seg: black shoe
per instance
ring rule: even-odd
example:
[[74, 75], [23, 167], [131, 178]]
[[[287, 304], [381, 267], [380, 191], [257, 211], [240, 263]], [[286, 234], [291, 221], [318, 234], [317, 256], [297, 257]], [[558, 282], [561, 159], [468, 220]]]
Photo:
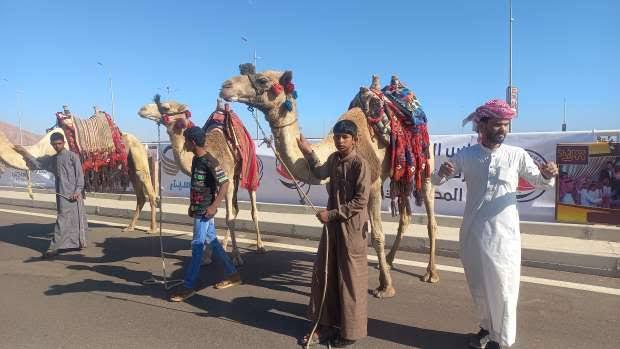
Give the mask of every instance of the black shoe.
[[54, 249], [52, 250], [48, 250], [42, 254], [42, 258], [45, 259], [52, 259], [56, 257], [60, 254], [60, 251], [58, 249]]
[[173, 302], [180, 302], [184, 301], [197, 293], [194, 290], [183, 285], [180, 285], [174, 289], [174, 291], [170, 297], [170, 301]]
[[489, 341], [486, 346], [486, 349], [501, 349], [501, 345], [500, 347], [499, 343], [493, 341]]
[[353, 340], [346, 339], [340, 336], [337, 336], [337, 337], [331, 340], [330, 345], [335, 348], [344, 348], [352, 345], [356, 342]]
[[469, 341], [469, 346], [470, 348], [479, 349], [483, 349], [488, 348], [488, 344], [490, 341], [489, 335], [489, 331], [486, 330], [482, 328], [480, 328], [480, 330], [477, 334], [472, 336]]

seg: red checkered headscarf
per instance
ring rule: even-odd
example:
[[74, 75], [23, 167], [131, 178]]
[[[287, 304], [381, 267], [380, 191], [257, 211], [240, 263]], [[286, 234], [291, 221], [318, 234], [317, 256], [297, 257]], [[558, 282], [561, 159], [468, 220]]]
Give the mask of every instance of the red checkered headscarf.
[[494, 99], [487, 102], [483, 105], [479, 107], [472, 113], [468, 117], [464, 119], [462, 125], [466, 125], [470, 120], [473, 124], [474, 131], [477, 131], [477, 126], [481, 119], [486, 117], [492, 119], [505, 119], [509, 120], [513, 119], [516, 115], [516, 110], [509, 105], [504, 101], [498, 99]]

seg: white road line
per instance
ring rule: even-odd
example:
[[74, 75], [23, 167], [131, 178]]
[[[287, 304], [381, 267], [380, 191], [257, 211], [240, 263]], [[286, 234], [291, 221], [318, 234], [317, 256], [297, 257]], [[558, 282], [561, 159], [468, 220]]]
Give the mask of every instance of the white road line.
[[[585, 291], [604, 294], [620, 296], [620, 289], [556, 280], [526, 276], [521, 275], [521, 282]], [[311, 247], [271, 242], [264, 242], [265, 246], [290, 250], [315, 253], [317, 248]], [[55, 219], [56, 215], [5, 209], [0, 208], [1, 212]], [[393, 263], [397, 264], [421, 268], [427, 268], [427, 263], [401, 259], [395, 259]], [[444, 265], [436, 265], [438, 270], [464, 274], [464, 268]], [[117, 227], [123, 227], [127, 224], [90, 219], [87, 222]], [[185, 235], [191, 235], [191, 232], [171, 229], [161, 229], [165, 234]], [[241, 238], [237, 238], [238, 242], [249, 244], [254, 244], [256, 240]], [[368, 260], [377, 261], [377, 257], [373, 255], [368, 255]], [[146, 230], [149, 228], [142, 226], [136, 226], [137, 229]]]

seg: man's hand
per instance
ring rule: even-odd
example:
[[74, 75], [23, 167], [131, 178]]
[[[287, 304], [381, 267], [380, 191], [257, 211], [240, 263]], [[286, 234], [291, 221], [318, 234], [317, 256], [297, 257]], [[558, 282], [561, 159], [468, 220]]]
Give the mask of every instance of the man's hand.
[[445, 161], [447, 162], [442, 163], [442, 164], [438, 172], [438, 175], [442, 177], [450, 177], [454, 175], [455, 173], [455, 169], [452, 163]]
[[192, 206], [188, 207], [188, 216], [193, 218], [194, 215], [192, 210], [191, 207]]
[[80, 193], [75, 193], [71, 195], [70, 198], [72, 201], [76, 201], [80, 199], [81, 196]]
[[326, 210], [322, 210], [317, 213], [316, 216], [320, 222], [324, 224], [328, 223], [328, 211]]
[[548, 163], [541, 165], [539, 165], [540, 170], [543, 176], [547, 179], [549, 179], [558, 175], [559, 171], [557, 166], [555, 162], [548, 162]]
[[297, 138], [297, 143], [299, 148], [304, 155], [308, 155], [312, 154], [313, 151], [311, 145], [305, 138], [301, 133], [298, 139]]
[[216, 215], [217, 211], [218, 208], [216, 206], [212, 205], [210, 205], [207, 209], [204, 215], [205, 217], [209, 219], [214, 217]]

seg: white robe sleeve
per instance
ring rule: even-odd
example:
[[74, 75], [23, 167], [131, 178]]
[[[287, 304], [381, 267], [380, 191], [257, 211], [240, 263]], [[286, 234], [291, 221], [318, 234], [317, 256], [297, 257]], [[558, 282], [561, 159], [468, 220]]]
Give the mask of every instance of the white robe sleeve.
[[455, 170], [454, 175], [446, 177], [438, 176], [439, 169], [434, 171], [431, 177], [431, 183], [436, 186], [444, 185], [448, 180], [461, 172], [463, 168], [464, 158], [465, 151], [459, 151], [448, 161], [452, 164]]
[[519, 175], [530, 183], [536, 187], [543, 187], [550, 188], [554, 186], [555, 182], [555, 177], [553, 177], [548, 179], [543, 176], [538, 167], [530, 156], [526, 151], [523, 150], [519, 166]]

